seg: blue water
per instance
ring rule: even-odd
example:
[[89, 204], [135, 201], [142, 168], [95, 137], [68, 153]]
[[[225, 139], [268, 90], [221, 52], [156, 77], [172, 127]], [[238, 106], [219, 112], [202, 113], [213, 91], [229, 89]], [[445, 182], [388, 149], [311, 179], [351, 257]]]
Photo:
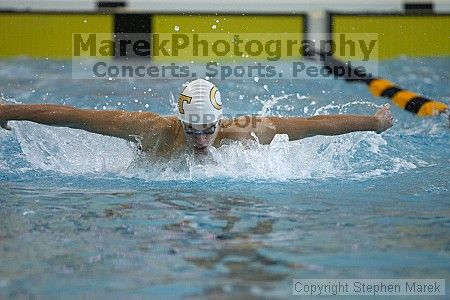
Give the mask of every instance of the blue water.
[[[64, 128], [53, 128], [26, 122], [11, 122], [12, 132], [0, 131], [0, 298], [78, 299], [83, 298], [141, 299], [146, 298], [292, 298], [292, 278], [447, 278], [447, 296], [449, 290], [450, 266], [450, 132], [445, 118], [419, 119], [393, 106], [395, 125], [381, 135], [367, 132], [331, 137], [315, 137], [290, 143], [281, 135], [270, 145], [234, 143], [211, 151], [207, 160], [199, 161], [187, 155], [167, 161], [140, 156], [133, 145], [121, 140]], [[70, 61], [37, 61], [24, 58], [0, 62], [0, 91], [7, 100], [25, 103], [52, 103], [73, 105], [82, 108], [139, 110], [171, 115], [182, 81], [114, 80], [71, 80]], [[371, 114], [389, 100], [371, 97], [364, 85], [328, 80], [278, 81], [261, 79], [241, 81], [217, 81], [228, 114], [254, 113], [283, 116], [346, 113]], [[445, 102], [450, 103], [449, 58], [435, 59], [401, 58], [380, 63], [379, 73], [402, 86]]]

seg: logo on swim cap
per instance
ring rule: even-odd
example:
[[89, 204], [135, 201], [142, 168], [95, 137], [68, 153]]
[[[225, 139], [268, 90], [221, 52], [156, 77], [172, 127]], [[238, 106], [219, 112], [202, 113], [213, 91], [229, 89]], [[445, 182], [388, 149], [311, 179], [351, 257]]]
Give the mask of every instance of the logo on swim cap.
[[185, 113], [183, 103], [185, 102], [189, 104], [191, 103], [192, 97], [187, 96], [182, 94], [180, 94], [178, 102], [178, 109], [180, 114], [184, 114]]
[[185, 123], [196, 124], [200, 125], [203, 124], [209, 124], [214, 123], [221, 119], [222, 115], [222, 103], [220, 93], [216, 86], [210, 82], [202, 79], [198, 79], [188, 83], [188, 84], [181, 93], [178, 100], [178, 118]]
[[221, 97], [220, 98], [220, 93], [217, 88], [215, 85], [211, 90], [210, 93], [210, 99], [212, 106], [218, 110], [221, 110], [222, 106]]

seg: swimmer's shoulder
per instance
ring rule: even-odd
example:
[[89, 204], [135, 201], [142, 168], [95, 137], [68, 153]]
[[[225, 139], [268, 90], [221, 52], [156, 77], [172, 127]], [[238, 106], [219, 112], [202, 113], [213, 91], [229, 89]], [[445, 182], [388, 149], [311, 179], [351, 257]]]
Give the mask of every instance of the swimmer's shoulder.
[[139, 113], [131, 113], [128, 117], [138, 119], [139, 123], [140, 122], [147, 132], [156, 132], [163, 133], [165, 132], [170, 133], [174, 131], [178, 131], [181, 125], [177, 118], [173, 115], [165, 116], [150, 112], [141, 112]]
[[269, 143], [272, 139], [276, 132], [276, 128], [272, 119], [271, 118], [253, 115], [248, 115], [246, 116], [240, 116], [230, 119], [222, 119], [220, 122], [220, 126], [219, 139], [243, 140], [248, 139], [255, 139], [255, 135], [257, 136], [260, 142], [264, 144]]
[[275, 124], [273, 117], [266, 117], [254, 115], [245, 115], [243, 116], [239, 116], [234, 118], [220, 119], [220, 125], [221, 131], [226, 132], [254, 131], [255, 130], [259, 131], [274, 128]]
[[174, 116], [160, 116], [156, 117], [151, 117], [151, 124], [149, 130], [143, 135], [142, 146], [143, 150], [147, 152], [155, 152], [159, 153], [166, 152], [171, 152], [183, 146], [182, 126], [178, 119]]

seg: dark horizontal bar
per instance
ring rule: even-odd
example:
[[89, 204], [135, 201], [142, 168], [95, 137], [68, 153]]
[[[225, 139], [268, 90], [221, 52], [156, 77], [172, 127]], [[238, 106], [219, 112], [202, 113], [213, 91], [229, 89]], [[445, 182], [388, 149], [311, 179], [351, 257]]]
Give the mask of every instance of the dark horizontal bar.
[[432, 11], [433, 9], [433, 3], [405, 3], [404, 5], [404, 9], [407, 11]]
[[97, 7], [100, 8], [112, 8], [125, 7], [126, 5], [125, 1], [100, 1], [97, 3]]

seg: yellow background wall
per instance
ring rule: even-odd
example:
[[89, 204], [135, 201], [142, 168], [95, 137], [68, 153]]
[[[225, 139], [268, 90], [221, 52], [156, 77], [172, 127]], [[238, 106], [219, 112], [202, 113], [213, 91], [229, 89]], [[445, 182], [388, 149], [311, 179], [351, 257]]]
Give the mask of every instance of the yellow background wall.
[[0, 16], [0, 57], [12, 57], [22, 55], [39, 58], [71, 58], [72, 54], [72, 33], [81, 33], [85, 32], [100, 33], [108, 33], [113, 31], [113, 16], [109, 15], [73, 14], [32, 14], [2, 13]]
[[[338, 46], [337, 33], [378, 33], [379, 44], [378, 45], [378, 59], [384, 59], [394, 58], [401, 55], [405, 55], [417, 57], [430, 56], [450, 56], [450, 15], [424, 15], [420, 16], [386, 15], [367, 16], [361, 15], [333, 15], [331, 20], [332, 28], [332, 39], [337, 41]], [[340, 57], [348, 60], [351, 57]]]
[[[152, 32], [167, 37], [174, 33], [181, 33], [189, 35], [198, 33], [201, 39], [208, 41], [210, 44], [220, 39], [231, 41], [235, 34], [239, 34], [240, 38], [244, 40], [244, 43], [252, 39], [258, 40], [264, 44], [268, 41], [274, 39], [281, 40], [282, 44], [286, 39], [296, 39], [300, 41], [304, 38], [304, 18], [301, 16], [295, 16], [291, 15], [287, 16], [235, 15], [186, 15], [182, 16], [174, 15], [155, 15], [152, 19]], [[243, 57], [235, 56], [230, 50], [230, 54], [225, 57], [219, 57], [210, 52], [208, 56], [204, 56], [200, 57], [192, 55], [193, 51], [190, 47], [181, 52], [175, 57], [154, 57], [154, 61], [167, 61], [174, 60], [183, 61], [231, 60], [242, 59]], [[250, 60], [266, 60], [267, 54], [263, 52], [261, 55], [249, 57]], [[281, 55], [286, 58], [286, 51]], [[301, 55], [296, 55], [296, 59]]]
[[[77, 14], [29, 13], [0, 13], [0, 57], [14, 57], [23, 55], [36, 58], [70, 59], [72, 55], [72, 33], [104, 33], [100, 38], [104, 38], [110, 33], [113, 40], [114, 22], [114, 15]], [[278, 33], [295, 34], [299, 40], [303, 38], [304, 22], [302, 15], [292, 16], [220, 15], [216, 16], [202, 15], [189, 16], [167, 15], [152, 15], [151, 22], [152, 33], [196, 33], [211, 34], [211, 39], [216, 34], [239, 33], [243, 34], [262, 33], [258, 38], [272, 39], [281, 37]], [[184, 60], [193, 58], [187, 52], [178, 57]], [[213, 59], [218, 58], [213, 56], [204, 59]], [[175, 26], [179, 27], [178, 31], [174, 30]]]

